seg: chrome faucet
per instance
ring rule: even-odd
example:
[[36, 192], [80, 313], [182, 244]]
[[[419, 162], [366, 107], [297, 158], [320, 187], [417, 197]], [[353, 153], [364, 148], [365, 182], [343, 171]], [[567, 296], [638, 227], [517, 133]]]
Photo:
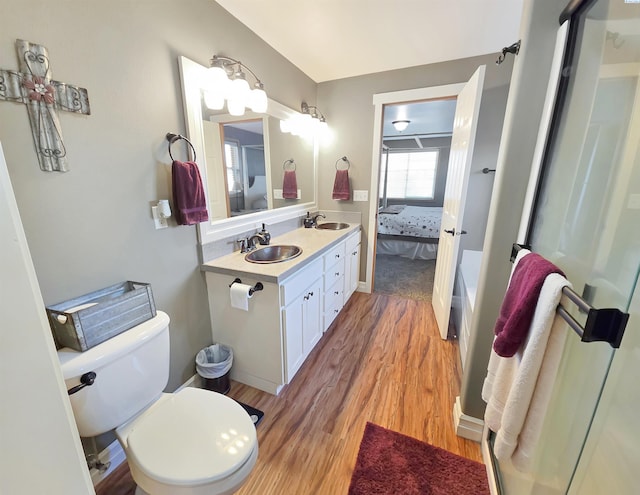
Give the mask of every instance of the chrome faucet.
[[314, 216], [313, 217], [313, 224], [316, 228], [318, 224], [318, 218], [321, 217], [325, 219], [326, 219], [326, 216], [323, 214], [319, 213]]
[[269, 245], [269, 239], [263, 234], [258, 232], [254, 234], [247, 238], [247, 251], [252, 251], [256, 249], [256, 239], [260, 245]]

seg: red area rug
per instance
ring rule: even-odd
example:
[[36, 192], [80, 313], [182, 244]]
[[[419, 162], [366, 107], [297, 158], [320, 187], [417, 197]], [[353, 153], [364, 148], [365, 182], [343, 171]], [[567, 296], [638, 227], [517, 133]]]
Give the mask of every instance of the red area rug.
[[443, 495], [490, 495], [485, 467], [484, 465], [415, 439], [367, 422], [349, 489], [349, 495], [420, 495], [424, 494]]

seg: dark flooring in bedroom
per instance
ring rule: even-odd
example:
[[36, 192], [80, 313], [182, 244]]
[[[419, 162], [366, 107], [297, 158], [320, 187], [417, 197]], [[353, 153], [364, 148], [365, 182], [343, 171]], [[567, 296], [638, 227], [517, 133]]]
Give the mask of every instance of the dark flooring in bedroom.
[[398, 256], [377, 254], [376, 259], [374, 282], [374, 292], [382, 294], [393, 295], [409, 299], [425, 301], [431, 301], [436, 260], [414, 260]]

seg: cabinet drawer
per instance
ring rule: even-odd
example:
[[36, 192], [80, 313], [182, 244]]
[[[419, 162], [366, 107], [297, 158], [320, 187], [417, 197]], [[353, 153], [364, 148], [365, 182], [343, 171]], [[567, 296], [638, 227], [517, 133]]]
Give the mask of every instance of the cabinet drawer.
[[283, 282], [281, 286], [281, 305], [287, 305], [298, 297], [315, 281], [322, 276], [322, 259], [319, 258], [307, 266], [301, 269], [295, 274]]
[[341, 262], [344, 264], [345, 252], [345, 244], [346, 243], [342, 242], [333, 248], [323, 256], [324, 262], [324, 266], [325, 272], [336, 263]]
[[357, 245], [361, 243], [361, 232], [359, 231], [355, 233], [347, 238], [345, 242], [346, 248], [346, 253], [348, 254], [354, 251]]
[[326, 331], [331, 324], [340, 312], [342, 308], [342, 302], [341, 298], [333, 299], [328, 305], [325, 300], [325, 306], [323, 330]]
[[324, 276], [324, 285], [325, 289], [332, 286], [339, 280], [343, 280], [345, 272], [345, 266], [344, 255], [334, 265], [330, 267], [325, 269]]
[[344, 287], [340, 280], [338, 280], [329, 289], [325, 290], [324, 297], [324, 309], [325, 313], [333, 308], [338, 307], [338, 309], [342, 308], [344, 301]]

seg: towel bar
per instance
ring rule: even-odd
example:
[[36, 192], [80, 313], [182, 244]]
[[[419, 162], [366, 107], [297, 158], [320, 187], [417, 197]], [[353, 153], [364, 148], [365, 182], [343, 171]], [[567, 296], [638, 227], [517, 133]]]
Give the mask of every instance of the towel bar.
[[[594, 308], [588, 303], [578, 294], [569, 287], [565, 287], [561, 290], [565, 296], [579, 308], [580, 312], [588, 314], [584, 327], [560, 304], [557, 309], [557, 313], [563, 318], [576, 334], [578, 334], [583, 342], [607, 342], [614, 348], [619, 348], [625, 331], [627, 322], [629, 318], [629, 314], [623, 312], [616, 308], [606, 308], [598, 309]], [[529, 246], [514, 243], [512, 247], [511, 260], [513, 263], [517, 254], [521, 249], [530, 249]]]

